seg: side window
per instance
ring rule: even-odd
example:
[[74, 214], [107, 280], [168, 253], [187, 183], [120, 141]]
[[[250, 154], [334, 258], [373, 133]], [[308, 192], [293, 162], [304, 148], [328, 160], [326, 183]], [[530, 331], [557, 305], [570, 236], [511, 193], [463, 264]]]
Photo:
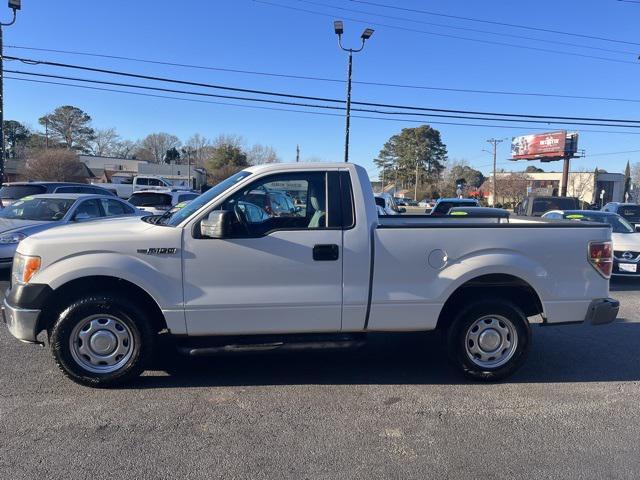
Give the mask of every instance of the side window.
[[163, 182], [162, 182], [158, 179], [157, 179], [152, 178], [148, 179], [148, 185], [153, 186], [163, 186]]
[[125, 215], [133, 213], [133, 209], [125, 204], [120, 202], [116, 200], [106, 199], [102, 199], [100, 200], [104, 212], [107, 217], [112, 216], [118, 216]]
[[83, 201], [77, 208], [74, 217], [77, 220], [86, 220], [94, 218], [97, 218], [101, 216], [100, 208], [97, 200], [93, 199]]
[[301, 172], [268, 176], [254, 182], [223, 203], [222, 209], [231, 212], [231, 235], [237, 237], [260, 236], [274, 230], [287, 229], [305, 230], [327, 228], [326, 174], [322, 172]]
[[145, 178], [137, 178], [136, 181], [136, 185], [140, 185], [144, 186], [149, 185], [149, 179]]
[[82, 187], [72, 186], [62, 186], [64, 187], [59, 187], [55, 189], [55, 193], [87, 193], [83, 191], [82, 192]]

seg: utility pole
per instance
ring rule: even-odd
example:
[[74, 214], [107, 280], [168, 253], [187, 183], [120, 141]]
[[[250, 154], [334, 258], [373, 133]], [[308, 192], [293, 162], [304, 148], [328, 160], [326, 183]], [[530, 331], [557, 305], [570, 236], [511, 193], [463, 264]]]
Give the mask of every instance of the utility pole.
[[495, 207], [496, 205], [497, 187], [496, 189], [497, 179], [496, 159], [497, 157], [497, 145], [503, 141], [503, 140], [493, 138], [486, 141], [491, 144], [492, 144], [493, 148], [492, 152], [493, 156], [493, 167], [492, 198], [492, 207]]
[[300, 150], [299, 145], [296, 145], [296, 162], [297, 164], [300, 160]]
[[353, 54], [362, 51], [366, 42], [373, 34], [374, 30], [370, 28], [366, 28], [361, 35], [361, 45], [358, 49], [346, 48], [342, 45], [342, 36], [344, 32], [343, 21], [334, 21], [334, 30], [338, 38], [339, 45], [342, 50], [349, 53], [348, 62], [347, 92], [346, 107], [345, 149], [345, 162], [349, 162], [349, 150], [350, 128], [351, 95], [352, 85], [352, 72]]
[[419, 178], [419, 163], [417, 160], [416, 162], [415, 177], [414, 196], [414, 200], [417, 201], [418, 180]]
[[6, 26], [10, 26], [14, 24], [16, 20], [16, 13], [21, 7], [21, 0], [9, 0], [8, 5], [12, 10], [13, 16], [11, 21], [7, 23], [0, 22], [0, 182], [4, 182], [5, 174], [5, 160], [6, 156], [5, 147], [4, 116], [3, 78], [3, 34], [2, 27]]

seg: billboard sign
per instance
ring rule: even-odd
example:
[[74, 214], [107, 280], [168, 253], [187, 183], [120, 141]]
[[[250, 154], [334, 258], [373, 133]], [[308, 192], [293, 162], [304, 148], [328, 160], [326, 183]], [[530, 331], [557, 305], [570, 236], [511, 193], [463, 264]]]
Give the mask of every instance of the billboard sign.
[[524, 159], [529, 160], [550, 160], [563, 158], [566, 155], [572, 153], [566, 151], [567, 143], [567, 131], [557, 131], [540, 134], [536, 134], [514, 137], [512, 139], [512, 160], [519, 160]]

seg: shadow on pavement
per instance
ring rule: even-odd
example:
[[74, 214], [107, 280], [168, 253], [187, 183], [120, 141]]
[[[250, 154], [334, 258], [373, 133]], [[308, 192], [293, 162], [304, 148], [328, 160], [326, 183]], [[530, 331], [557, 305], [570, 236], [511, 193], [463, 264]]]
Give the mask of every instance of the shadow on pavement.
[[[254, 354], [239, 354], [206, 358], [166, 357], [155, 367], [168, 375], [149, 375], [139, 378], [130, 388], [181, 388], [185, 387], [318, 384], [324, 385], [407, 384], [476, 384], [465, 378], [448, 363], [441, 335], [437, 333], [430, 334], [376, 335], [364, 348], [348, 351], [301, 352], [277, 352]], [[611, 325], [597, 326], [584, 325], [551, 327], [534, 327], [532, 350], [524, 366], [505, 383], [546, 383], [640, 381], [640, 323], [617, 322]]]
[[640, 276], [636, 278], [626, 277], [612, 277], [610, 284], [610, 292], [625, 291], [640, 291]]

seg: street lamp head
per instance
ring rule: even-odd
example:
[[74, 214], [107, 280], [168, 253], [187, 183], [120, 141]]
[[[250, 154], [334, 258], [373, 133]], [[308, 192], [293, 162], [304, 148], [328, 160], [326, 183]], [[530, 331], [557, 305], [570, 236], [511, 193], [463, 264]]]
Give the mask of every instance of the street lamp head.
[[20, 10], [21, 8], [21, 0], [8, 0], [8, 7], [14, 10]]
[[338, 20], [337, 20], [335, 21], [334, 22], [334, 30], [336, 34], [337, 35], [341, 36], [344, 32], [343, 22]]
[[362, 40], [365, 41], [369, 39], [372, 35], [374, 32], [374, 30], [370, 28], [366, 28], [363, 32], [361, 36]]

